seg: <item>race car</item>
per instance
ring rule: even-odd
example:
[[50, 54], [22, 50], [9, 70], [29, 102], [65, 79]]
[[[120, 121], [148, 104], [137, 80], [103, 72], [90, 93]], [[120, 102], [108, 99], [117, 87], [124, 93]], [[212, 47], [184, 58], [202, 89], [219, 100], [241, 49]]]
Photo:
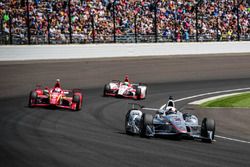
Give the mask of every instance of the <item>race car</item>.
[[114, 80], [107, 84], [105, 84], [103, 94], [105, 96], [125, 97], [128, 98], [136, 99], [140, 100], [141, 99], [145, 99], [147, 94], [147, 87], [146, 85], [141, 83], [137, 84], [133, 83], [129, 83], [128, 77], [126, 74], [124, 81], [125, 82], [122, 82], [118, 80]]
[[77, 111], [81, 109], [82, 107], [82, 99], [83, 99], [81, 91], [78, 89], [68, 90], [64, 90], [61, 88], [60, 81], [58, 78], [55, 85], [53, 88], [49, 88], [47, 87], [43, 88], [39, 85], [33, 90], [30, 92], [29, 99], [29, 107], [34, 107], [38, 106], [43, 107], [56, 107], [74, 110]]
[[[167, 103], [159, 109], [146, 108], [138, 104], [132, 104], [132, 108], [127, 112], [125, 119], [125, 130], [127, 134], [138, 134], [142, 137], [165, 136], [174, 136], [180, 139], [184, 137], [195, 139], [200, 139], [204, 142], [210, 143], [214, 140], [215, 132], [215, 121], [212, 119], [204, 118], [200, 126], [198, 123], [198, 118], [194, 115], [186, 113], [183, 115], [181, 111], [176, 110], [174, 101], [171, 97]], [[155, 115], [148, 114], [141, 111], [143, 109], [156, 111]]]

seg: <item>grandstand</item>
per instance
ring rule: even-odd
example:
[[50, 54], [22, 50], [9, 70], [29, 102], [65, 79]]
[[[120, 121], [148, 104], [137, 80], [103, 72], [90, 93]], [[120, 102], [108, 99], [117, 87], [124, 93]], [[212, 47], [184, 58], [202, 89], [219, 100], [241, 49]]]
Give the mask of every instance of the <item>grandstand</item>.
[[249, 20], [250, 16], [250, 12], [249, 1], [245, 0], [143, 0], [2, 0], [0, 3], [0, 16], [1, 20], [0, 27], [0, 44], [57, 44], [80, 43], [102, 43], [121, 42], [125, 43], [140, 42], [166, 42], [213, 41], [227, 41], [250, 40]]

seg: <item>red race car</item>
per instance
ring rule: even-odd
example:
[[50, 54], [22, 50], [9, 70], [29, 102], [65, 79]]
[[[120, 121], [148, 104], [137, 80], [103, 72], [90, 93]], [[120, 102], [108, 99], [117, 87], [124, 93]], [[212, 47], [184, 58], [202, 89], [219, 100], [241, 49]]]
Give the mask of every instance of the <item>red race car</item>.
[[54, 107], [52, 106], [57, 107], [61, 108], [70, 109], [77, 111], [81, 109], [82, 107], [82, 94], [79, 89], [68, 90], [64, 90], [61, 88], [60, 81], [58, 78], [57, 81], [54, 87], [55, 88], [44, 88], [44, 89], [39, 86], [38, 85], [34, 91], [33, 89], [30, 93], [29, 100], [29, 107], [34, 107], [36, 106], [47, 107], [49, 106]]

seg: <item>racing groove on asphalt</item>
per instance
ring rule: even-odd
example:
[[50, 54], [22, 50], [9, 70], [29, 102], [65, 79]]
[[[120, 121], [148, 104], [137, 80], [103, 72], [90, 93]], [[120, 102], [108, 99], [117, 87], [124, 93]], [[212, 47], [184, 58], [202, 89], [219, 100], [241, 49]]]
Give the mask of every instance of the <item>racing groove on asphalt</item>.
[[[133, 59], [89, 61], [84, 60], [67, 62], [63, 61], [57, 62], [30, 62], [0, 63], [0, 70], [0, 103], [1, 107], [0, 114], [0, 166], [122, 166], [223, 166], [249, 166], [250, 145], [221, 139], [217, 139], [213, 144], [207, 144], [199, 141], [187, 140], [176, 141], [171, 139], [159, 138], [146, 139], [135, 136], [129, 136], [124, 133], [124, 117], [128, 108], [127, 102], [135, 102], [132, 100], [120, 99], [109, 97], [102, 97], [103, 84], [113, 79], [122, 79], [124, 74], [129, 73], [131, 81], [138, 82], [143, 81], [149, 84], [149, 93], [146, 100], [140, 101], [143, 105], [156, 108], [165, 103], [169, 95], [173, 95], [176, 99], [203, 93], [221, 90], [249, 87], [250, 79], [249, 75], [250, 67], [250, 56], [229, 57], [219, 56], [216, 57], [160, 58], [152, 59]], [[83, 109], [79, 112], [72, 112], [67, 110], [32, 108], [27, 108], [28, 92], [38, 83], [52, 86], [56, 78], [60, 78], [64, 88], [82, 88], [84, 95]], [[206, 112], [197, 110], [192, 112], [198, 114], [200, 119], [206, 116], [213, 116], [217, 123], [217, 134], [229, 137], [237, 137], [243, 140], [250, 140], [249, 124], [250, 114], [248, 110], [240, 114], [230, 111], [230, 115], [226, 112]], [[177, 108], [181, 108], [185, 111], [186, 104], [190, 101], [183, 101], [177, 104]], [[242, 121], [238, 121], [242, 117], [246, 118]], [[224, 124], [220, 125], [220, 119]]]

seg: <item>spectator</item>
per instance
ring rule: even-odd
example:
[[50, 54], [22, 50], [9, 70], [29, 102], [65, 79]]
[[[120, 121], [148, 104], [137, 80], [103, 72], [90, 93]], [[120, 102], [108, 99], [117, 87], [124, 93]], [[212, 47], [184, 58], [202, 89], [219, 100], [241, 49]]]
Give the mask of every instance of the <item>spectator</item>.
[[[137, 14], [137, 33], [144, 38], [150, 40], [148, 37], [155, 35], [154, 22], [154, 17], [152, 5], [152, 0], [116, 0], [114, 3], [114, 0], [71, 0], [71, 19], [68, 14], [68, 0], [29, 0], [30, 22], [31, 39], [33, 43], [42, 43], [46, 41], [49, 33], [52, 43], [69, 43], [69, 36], [70, 30], [69, 19], [71, 20], [73, 42], [82, 43], [88, 43], [92, 41], [93, 32], [97, 42], [111, 42], [113, 38], [114, 21], [116, 25], [116, 36], [126, 38], [133, 35], [135, 26], [134, 19]], [[222, 40], [236, 40], [238, 31], [237, 20], [237, 12], [234, 0], [207, 0], [202, 2], [198, 7], [198, 31], [196, 29], [195, 10], [196, 0], [160, 0], [157, 5], [157, 24], [158, 34], [163, 37], [162, 40], [187, 41], [194, 40], [197, 31], [200, 40], [217, 40], [217, 37]], [[21, 0], [2, 0], [0, 3], [0, 15], [3, 20], [3, 30], [9, 34], [9, 27], [8, 23], [9, 17], [12, 17], [12, 23], [13, 37], [22, 39], [18, 41], [24, 43], [27, 39], [26, 4]], [[239, 20], [241, 37], [249, 38], [249, 6], [247, 1], [243, 1], [239, 8]], [[92, 19], [93, 17], [95, 31], [92, 31]], [[113, 9], [115, 12], [115, 20], [113, 20]], [[48, 33], [48, 25], [51, 26]]]

